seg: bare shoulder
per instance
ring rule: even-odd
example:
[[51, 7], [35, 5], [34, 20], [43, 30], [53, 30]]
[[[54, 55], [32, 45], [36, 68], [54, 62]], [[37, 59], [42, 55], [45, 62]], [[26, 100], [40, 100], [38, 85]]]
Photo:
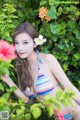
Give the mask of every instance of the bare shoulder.
[[46, 58], [46, 61], [47, 59], [49, 63], [50, 62], [56, 59], [54, 55], [50, 54], [45, 54]]
[[57, 61], [56, 57], [55, 56], [51, 54], [41, 53], [42, 55], [42, 59], [43, 57], [46, 61], [46, 62], [50, 63], [49, 62], [51, 63]]

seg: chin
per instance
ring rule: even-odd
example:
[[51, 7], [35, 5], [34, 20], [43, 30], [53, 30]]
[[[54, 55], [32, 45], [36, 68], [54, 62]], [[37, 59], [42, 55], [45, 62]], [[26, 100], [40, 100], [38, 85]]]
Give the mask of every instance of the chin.
[[20, 57], [21, 59], [25, 59], [27, 57]]
[[21, 59], [25, 59], [27, 56], [19, 56]]

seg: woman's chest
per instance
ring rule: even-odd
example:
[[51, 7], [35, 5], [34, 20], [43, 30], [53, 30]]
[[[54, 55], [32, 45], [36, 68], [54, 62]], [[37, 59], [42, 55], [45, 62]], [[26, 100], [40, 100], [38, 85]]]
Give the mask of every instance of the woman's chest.
[[44, 63], [45, 64], [42, 64], [39, 66], [39, 70], [37, 65], [35, 68], [34, 68], [30, 70], [31, 76], [34, 82], [35, 83], [37, 79], [40, 74], [43, 74], [48, 77], [52, 79], [55, 79], [54, 75], [52, 73], [50, 66]]
[[43, 65], [40, 66], [40, 70], [39, 71], [37, 67], [36, 69], [30, 71], [31, 73], [31, 77], [34, 82], [34, 88], [30, 89], [27, 89], [27, 90], [29, 94], [27, 95], [37, 94], [41, 96], [47, 94], [51, 91], [53, 90], [57, 83], [57, 82], [54, 76], [51, 71], [50, 67], [49, 66], [45, 64], [45, 66]]

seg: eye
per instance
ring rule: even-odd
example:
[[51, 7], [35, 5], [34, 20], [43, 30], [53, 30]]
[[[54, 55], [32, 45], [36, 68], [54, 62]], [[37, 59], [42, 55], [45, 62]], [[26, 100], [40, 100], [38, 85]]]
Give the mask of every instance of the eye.
[[15, 45], [18, 45], [18, 42], [14, 42]]
[[23, 42], [24, 45], [29, 43], [27, 42]]

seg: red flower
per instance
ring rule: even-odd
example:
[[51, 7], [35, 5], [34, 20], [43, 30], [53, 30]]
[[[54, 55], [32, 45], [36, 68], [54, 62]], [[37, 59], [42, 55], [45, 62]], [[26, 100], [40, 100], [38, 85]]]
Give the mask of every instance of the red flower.
[[57, 115], [59, 120], [67, 120], [63, 117], [62, 113], [57, 110], [56, 111]]
[[13, 44], [9, 44], [8, 42], [4, 40], [0, 40], [0, 59], [4, 61], [8, 62], [12, 59], [16, 58], [16, 56], [14, 52], [15, 52], [15, 49]]

